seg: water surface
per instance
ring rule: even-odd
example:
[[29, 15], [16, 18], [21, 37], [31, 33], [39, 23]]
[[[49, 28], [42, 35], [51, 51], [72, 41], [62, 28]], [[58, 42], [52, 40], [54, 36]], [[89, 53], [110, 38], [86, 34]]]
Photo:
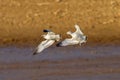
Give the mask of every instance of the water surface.
[[84, 46], [80, 47], [78, 46], [58, 47], [52, 46], [45, 50], [41, 53], [34, 56], [32, 54], [34, 51], [34, 47], [20, 47], [11, 46], [7, 47], [0, 47], [0, 80], [62, 80], [60, 79], [65, 80], [120, 80], [120, 46]]

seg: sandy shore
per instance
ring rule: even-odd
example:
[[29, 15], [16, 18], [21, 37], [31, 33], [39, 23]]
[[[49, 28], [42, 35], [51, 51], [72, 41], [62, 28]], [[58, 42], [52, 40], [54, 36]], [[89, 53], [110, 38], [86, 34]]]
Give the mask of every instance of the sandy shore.
[[66, 36], [67, 38], [66, 32], [69, 30], [74, 31], [74, 24], [78, 24], [86, 35], [88, 36], [88, 43], [97, 43], [116, 44], [120, 44], [120, 9], [119, 11], [120, 5], [120, 1], [118, 0], [112, 1], [114, 0], [36, 0], [32, 1], [28, 0], [23, 1], [21, 0], [3, 0], [5, 1], [0, 1], [0, 44], [16, 44], [21, 45], [21, 44], [25, 45], [26, 44], [35, 45], [39, 43], [42, 39], [40, 36], [43, 34], [42, 30], [45, 29], [50, 29], [55, 32], [63, 35], [63, 40]]

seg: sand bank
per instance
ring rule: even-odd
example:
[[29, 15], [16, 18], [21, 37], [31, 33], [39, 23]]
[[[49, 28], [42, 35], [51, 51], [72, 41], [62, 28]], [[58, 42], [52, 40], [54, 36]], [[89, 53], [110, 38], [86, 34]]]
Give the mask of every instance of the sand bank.
[[55, 32], [63, 35], [63, 40], [66, 36], [67, 38], [66, 32], [69, 30], [74, 31], [74, 24], [78, 24], [86, 35], [88, 36], [88, 43], [97, 43], [104, 44], [102, 43], [111, 44], [120, 44], [120, 9], [119, 11], [120, 5], [120, 1], [118, 0], [112, 1], [114, 0], [36, 0], [32, 1], [28, 0], [23, 1], [21, 0], [3, 0], [5, 1], [0, 1], [0, 44], [17, 44], [22, 45], [20, 44], [26, 45], [24, 44], [29, 45], [27, 44], [33, 45], [37, 44], [42, 40], [43, 40], [41, 36], [43, 34], [42, 30], [45, 29], [50, 29]]

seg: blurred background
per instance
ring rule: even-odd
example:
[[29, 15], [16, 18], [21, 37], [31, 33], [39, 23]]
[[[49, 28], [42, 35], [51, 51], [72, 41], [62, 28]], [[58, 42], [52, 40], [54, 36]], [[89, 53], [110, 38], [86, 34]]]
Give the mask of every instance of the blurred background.
[[75, 32], [74, 25], [78, 24], [82, 30], [88, 37], [88, 44], [94, 43], [101, 44], [119, 44], [120, 42], [120, 0], [0, 0], [0, 45], [35, 45], [39, 43], [43, 38], [40, 36], [43, 34], [42, 30], [45, 29], [49, 29], [59, 34], [62, 34], [63, 40], [66, 36], [67, 38], [66, 32], [70, 30]]

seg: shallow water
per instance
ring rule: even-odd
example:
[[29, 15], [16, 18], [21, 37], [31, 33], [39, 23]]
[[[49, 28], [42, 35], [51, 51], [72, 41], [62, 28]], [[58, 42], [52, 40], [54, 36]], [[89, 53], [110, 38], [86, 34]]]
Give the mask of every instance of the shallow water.
[[45, 50], [41, 53], [34, 56], [31, 54], [34, 52], [34, 48], [32, 47], [21, 47], [21, 48], [10, 46], [8, 47], [0, 47], [0, 80], [62, 80], [60, 79], [65, 80], [120, 80], [120, 46], [84, 46], [80, 47], [78, 46], [58, 47], [52, 46]]
[[39, 60], [53, 60], [51, 61], [56, 60], [54, 61], [59, 60], [79, 58], [89, 58], [87, 59], [92, 58], [104, 57], [115, 56], [120, 56], [120, 46], [93, 46], [91, 47], [92, 46], [77, 47], [79, 46], [75, 47], [77, 46], [61, 47], [55, 47], [53, 46], [49, 48], [44, 50], [43, 52], [34, 56], [31, 54], [34, 52], [34, 48], [30, 47], [19, 48], [15, 47], [1, 47], [0, 50], [0, 62], [9, 62], [7, 63], [16, 62], [23, 62], [21, 61], [26, 62], [24, 61], [29, 62]]

